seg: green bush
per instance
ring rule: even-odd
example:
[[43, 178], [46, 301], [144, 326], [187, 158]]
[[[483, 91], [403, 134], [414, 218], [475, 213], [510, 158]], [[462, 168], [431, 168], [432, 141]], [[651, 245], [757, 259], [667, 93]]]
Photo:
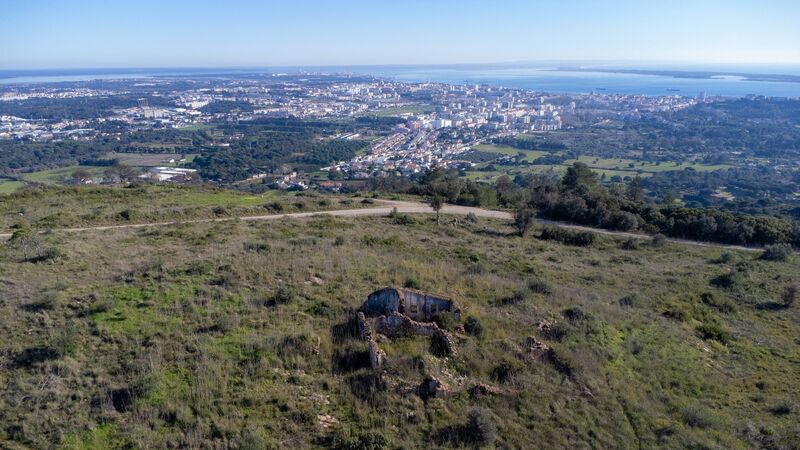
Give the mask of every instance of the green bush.
[[408, 276], [405, 280], [403, 286], [406, 288], [413, 289], [417, 289], [417, 290], [421, 289], [421, 285], [419, 281], [414, 277]]
[[454, 329], [457, 325], [456, 321], [452, 314], [453, 313], [441, 311], [434, 314], [432, 318], [435, 323], [442, 329], [450, 331]]
[[492, 369], [490, 375], [492, 379], [497, 382], [504, 383], [511, 381], [515, 377], [519, 370], [518, 365], [511, 361], [503, 361]]
[[465, 441], [481, 446], [494, 443], [497, 437], [497, 429], [490, 412], [485, 409], [475, 409], [469, 412], [467, 423], [465, 427]]
[[732, 270], [724, 274], [719, 275], [711, 280], [711, 284], [716, 287], [721, 288], [729, 289], [737, 286], [743, 284], [744, 278], [740, 271], [733, 269]]
[[465, 321], [464, 328], [467, 333], [478, 338], [483, 337], [485, 333], [485, 329], [480, 319], [474, 316], [468, 316]]
[[296, 294], [293, 288], [284, 285], [278, 288], [273, 294], [267, 302], [268, 306], [274, 306], [286, 304], [291, 303], [297, 298]]
[[536, 278], [529, 281], [528, 286], [529, 290], [533, 293], [545, 295], [549, 295], [552, 291], [550, 286], [544, 279]]
[[735, 311], [735, 307], [732, 302], [723, 297], [715, 296], [713, 293], [707, 292], [702, 294], [701, 295], [701, 301], [705, 304], [714, 308], [724, 313], [730, 313]]
[[594, 243], [596, 236], [594, 233], [586, 231], [575, 231], [552, 226], [545, 226], [539, 238], [543, 240], [550, 240], [560, 242], [567, 245], [580, 246], [588, 246]]
[[662, 234], [657, 234], [652, 237], [650, 241], [650, 245], [655, 248], [660, 248], [667, 244], [667, 237]]
[[731, 340], [729, 333], [725, 330], [718, 324], [714, 323], [707, 323], [700, 326], [696, 329], [698, 336], [705, 340], [714, 340], [723, 344], [727, 344]]
[[340, 428], [334, 434], [331, 440], [330, 448], [337, 450], [381, 450], [389, 447], [389, 441], [381, 432], [361, 430], [357, 431], [349, 429]]
[[629, 238], [629, 239], [622, 241], [619, 246], [621, 249], [628, 250], [637, 250], [639, 247], [639, 240], [636, 238]]
[[764, 251], [760, 257], [760, 259], [764, 260], [773, 261], [779, 261], [784, 262], [789, 260], [793, 254], [793, 250], [791, 244], [774, 244], [772, 245], [767, 245]]

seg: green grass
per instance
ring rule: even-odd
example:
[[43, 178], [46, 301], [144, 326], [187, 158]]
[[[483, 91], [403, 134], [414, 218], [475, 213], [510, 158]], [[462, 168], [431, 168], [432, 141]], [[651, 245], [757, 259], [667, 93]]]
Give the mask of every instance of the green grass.
[[504, 145], [486, 144], [480, 144], [473, 147], [474, 150], [501, 154], [506, 155], [515, 156], [521, 153], [525, 154], [527, 156], [522, 160], [531, 162], [537, 158], [549, 154], [549, 153], [545, 151], [523, 150]]
[[86, 170], [93, 176], [100, 176], [106, 168], [104, 167], [79, 165], [77, 166], [73, 166], [35, 172], [28, 173], [21, 175], [21, 178], [26, 181], [45, 184], [58, 184], [70, 178], [75, 171], [81, 169]]
[[[707, 165], [689, 162], [680, 165], [673, 162], [663, 162], [659, 164], [639, 161], [624, 158], [610, 159], [584, 155], [577, 159], [566, 160], [560, 165], [510, 166], [496, 166], [498, 170], [489, 172], [469, 171], [466, 177], [470, 179], [491, 181], [504, 174], [511, 176], [532, 173], [539, 173], [550, 170], [562, 173], [570, 166], [576, 162], [586, 163], [599, 176], [605, 174], [608, 179], [614, 176], [627, 177], [639, 176], [644, 178], [658, 172], [680, 170], [691, 168], [698, 171], [713, 171], [735, 167], [731, 165]], [[524, 150], [504, 145], [482, 144], [474, 147], [475, 150], [514, 156], [520, 153], [526, 154], [524, 161], [533, 162], [536, 158], [550, 154], [549, 152]], [[482, 163], [476, 167], [485, 167], [489, 163]]]
[[[753, 252], [728, 251], [734, 256], [721, 260], [719, 249], [673, 244], [624, 251], [614, 239], [601, 236], [591, 247], [572, 247], [515, 234], [507, 221], [483, 220], [473, 224], [419, 215], [413, 224], [397, 225], [389, 217], [331, 218], [267, 222], [229, 222], [42, 235], [37, 245], [60, 248], [65, 257], [46, 264], [24, 262], [21, 248], [10, 242], [0, 247], [0, 323], [5, 337], [0, 344], [0, 413], [4, 423], [19, 425], [0, 429], [0, 446], [36, 448], [146, 448], [222, 446], [320, 448], [342, 428], [379, 434], [394, 448], [446, 447], [445, 430], [465, 424], [468, 411], [483, 408], [497, 427], [497, 448], [756, 448], [769, 441], [774, 448], [798, 446], [800, 309], [775, 307], [782, 291], [800, 272], [800, 257], [784, 263], [759, 260]], [[340, 361], [356, 361], [366, 345], [345, 332], [349, 314], [374, 289], [389, 284], [401, 285], [411, 277], [425, 290], [453, 296], [465, 315], [477, 316], [486, 330], [480, 339], [455, 330], [458, 353], [442, 359], [431, 354], [426, 337], [382, 341], [389, 359], [380, 384], [368, 369]], [[54, 216], [74, 207], [74, 203], [57, 204], [73, 195], [92, 208], [115, 209], [117, 200], [129, 205], [161, 202], [161, 195], [206, 205], [213, 200], [252, 201], [233, 194], [152, 187], [155, 191], [49, 190], [27, 202], [28, 209], [39, 203]], [[430, 374], [450, 388], [447, 397], [424, 401], [415, 394], [415, 387]], [[527, 358], [529, 335], [553, 348], [563, 365]], [[713, 287], [711, 280], [736, 267], [742, 274], [731, 288]], [[472, 396], [468, 390], [480, 382], [500, 389], [498, 395]], [[514, 376], [502, 382], [491, 375], [501, 363], [513, 368]], [[288, 287], [293, 292], [284, 303], [269, 304], [277, 290]], [[537, 331], [541, 319], [556, 323], [558, 334]], [[323, 414], [335, 417], [340, 424], [324, 429], [317, 417]], [[532, 279], [548, 283], [550, 293], [529, 289]]]
[[15, 224], [24, 221], [37, 228], [61, 228], [92, 225], [123, 224], [232, 217], [348, 208], [364, 207], [360, 202], [340, 196], [270, 191], [260, 194], [248, 194], [221, 188], [156, 184], [142, 184], [133, 187], [85, 186], [53, 187], [8, 194], [0, 198], [0, 230], [8, 230]]
[[11, 193], [27, 185], [26, 183], [21, 181], [0, 178], [0, 194], [6, 194]]

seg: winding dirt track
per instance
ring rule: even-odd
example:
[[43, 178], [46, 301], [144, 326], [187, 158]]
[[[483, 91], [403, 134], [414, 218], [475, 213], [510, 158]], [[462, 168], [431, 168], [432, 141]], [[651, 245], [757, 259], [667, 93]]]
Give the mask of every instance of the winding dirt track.
[[[246, 221], [266, 221], [290, 218], [294, 219], [325, 215], [348, 217], [389, 215], [396, 207], [398, 213], [421, 214], [430, 214], [434, 213], [433, 209], [425, 203], [388, 200], [375, 200], [381, 205], [376, 207], [313, 212], [264, 215], [252, 216], [215, 218], [211, 219], [196, 219], [177, 221], [83, 227], [57, 229], [52, 231], [71, 233], [120, 229], [128, 229], [185, 224], [223, 222], [239, 220]], [[458, 215], [465, 215], [472, 213], [479, 217], [495, 218], [509, 220], [513, 218], [510, 212], [454, 205], [444, 205], [441, 210], [441, 214]], [[594, 232], [598, 234], [628, 238], [645, 239], [650, 237], [643, 234], [605, 230], [543, 219], [537, 219], [538, 224], [547, 224], [569, 229]], [[746, 251], [760, 251], [760, 248], [729, 245], [674, 239], [668, 239], [669, 242], [696, 246], [721, 248]], [[7, 239], [11, 237], [11, 233], [0, 233], [0, 239]]]

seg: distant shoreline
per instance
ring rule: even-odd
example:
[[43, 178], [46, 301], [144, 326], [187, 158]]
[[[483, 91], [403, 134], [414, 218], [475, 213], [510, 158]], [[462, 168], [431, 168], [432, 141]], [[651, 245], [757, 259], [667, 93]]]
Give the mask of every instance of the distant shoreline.
[[688, 79], [721, 79], [731, 77], [735, 77], [739, 81], [779, 82], [800, 83], [800, 75], [778, 74], [758, 74], [739, 72], [690, 71], [670, 70], [621, 69], [610, 69], [575, 67], [560, 67], [552, 70], [558, 72], [574, 72], [624, 74], [657, 76]]

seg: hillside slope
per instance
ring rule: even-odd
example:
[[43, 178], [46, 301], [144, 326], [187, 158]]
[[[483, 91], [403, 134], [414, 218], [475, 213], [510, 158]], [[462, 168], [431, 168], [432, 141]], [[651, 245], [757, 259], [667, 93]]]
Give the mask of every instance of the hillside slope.
[[[445, 217], [439, 227], [431, 215], [393, 217], [327, 217], [269, 222], [200, 223], [156, 228], [92, 231], [78, 235], [48, 235], [3, 243], [0, 272], [0, 443], [11, 448], [306, 448], [310, 447], [377, 448], [482, 445], [510, 448], [643, 448], [666, 447], [729, 448], [795, 448], [799, 445], [798, 406], [800, 399], [800, 306], [784, 307], [781, 298], [800, 272], [800, 263], [760, 261], [755, 254], [679, 245], [626, 247], [605, 236], [584, 248], [539, 239], [540, 229], [520, 238], [504, 220], [486, 219], [472, 222]], [[453, 297], [470, 321], [467, 327], [450, 324], [458, 352], [436, 357], [426, 337], [382, 341], [388, 359], [383, 373], [373, 372], [353, 326], [353, 312], [371, 292], [385, 285], [407, 285]], [[445, 394], [423, 400], [416, 389], [429, 376], [447, 386]], [[551, 347], [555, 358], [531, 358], [532, 341]]]

